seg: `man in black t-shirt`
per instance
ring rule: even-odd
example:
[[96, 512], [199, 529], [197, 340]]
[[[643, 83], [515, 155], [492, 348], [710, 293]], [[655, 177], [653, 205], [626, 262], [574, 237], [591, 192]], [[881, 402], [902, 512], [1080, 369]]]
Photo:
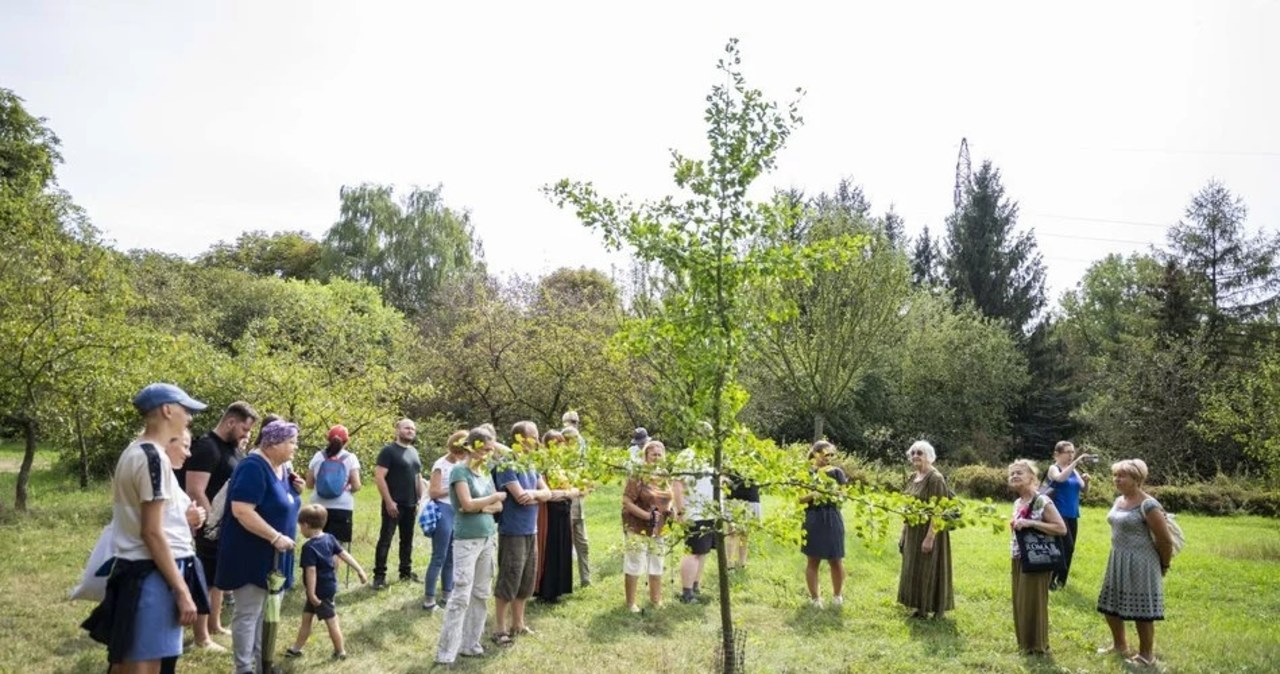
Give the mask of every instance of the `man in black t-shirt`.
[[[179, 479], [188, 495], [195, 504], [209, 511], [212, 501], [230, 478], [239, 460], [237, 449], [248, 436], [258, 417], [256, 411], [247, 402], [237, 401], [228, 406], [216, 427], [196, 440], [191, 446], [191, 457], [186, 461]], [[195, 645], [200, 648], [222, 648], [210, 639], [210, 635], [229, 633], [220, 623], [222, 592], [210, 585], [210, 616], [198, 616], [194, 627]], [[216, 577], [218, 544], [197, 533], [196, 539], [196, 552], [209, 582]]]
[[374, 589], [384, 589], [386, 585], [387, 560], [392, 538], [399, 529], [399, 575], [401, 580], [419, 581], [419, 577], [412, 570], [412, 547], [417, 505], [422, 499], [426, 491], [422, 475], [422, 464], [413, 443], [416, 437], [416, 425], [411, 419], [403, 419], [396, 423], [396, 441], [385, 446], [377, 456], [374, 479], [382, 499], [380, 535], [375, 550]]

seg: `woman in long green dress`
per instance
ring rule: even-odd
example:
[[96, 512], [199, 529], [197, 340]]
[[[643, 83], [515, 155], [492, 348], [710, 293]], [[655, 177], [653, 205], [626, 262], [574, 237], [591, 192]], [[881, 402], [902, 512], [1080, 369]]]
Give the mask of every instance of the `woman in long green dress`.
[[[954, 609], [954, 603], [949, 535], [948, 531], [937, 531], [931, 518], [917, 525], [904, 524], [899, 543], [902, 559], [898, 593], [898, 602], [914, 610], [913, 617], [924, 617], [931, 612], [939, 620], [948, 611]], [[952, 495], [944, 477], [933, 465], [936, 455], [934, 448], [926, 441], [917, 441], [906, 453], [914, 471], [904, 490], [905, 494], [926, 502], [933, 498], [946, 498]]]

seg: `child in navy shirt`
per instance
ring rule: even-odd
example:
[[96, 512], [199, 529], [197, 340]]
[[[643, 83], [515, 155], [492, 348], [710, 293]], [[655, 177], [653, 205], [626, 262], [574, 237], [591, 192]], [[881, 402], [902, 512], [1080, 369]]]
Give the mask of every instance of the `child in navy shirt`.
[[299, 528], [306, 539], [300, 555], [306, 593], [303, 619], [294, 645], [285, 650], [286, 657], [300, 657], [311, 632], [313, 615], [325, 622], [334, 650], [333, 659], [346, 659], [346, 653], [334, 601], [337, 590], [337, 580], [335, 558], [340, 558], [355, 569], [362, 584], [367, 582], [367, 575], [361, 566], [341, 545], [334, 536], [323, 531], [327, 518], [327, 511], [322, 505], [310, 504], [301, 508], [298, 518]]

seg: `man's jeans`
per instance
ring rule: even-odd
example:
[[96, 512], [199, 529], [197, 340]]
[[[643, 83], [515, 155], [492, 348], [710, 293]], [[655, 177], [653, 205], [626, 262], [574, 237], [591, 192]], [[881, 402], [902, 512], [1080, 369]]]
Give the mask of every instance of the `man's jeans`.
[[384, 506], [380, 507], [381, 517], [381, 528], [376, 546], [375, 563], [373, 573], [374, 577], [385, 579], [387, 568], [387, 560], [392, 538], [399, 528], [399, 573], [402, 578], [408, 578], [413, 572], [412, 553], [414, 528], [416, 524], [416, 504], [398, 504], [398, 518], [388, 515]]

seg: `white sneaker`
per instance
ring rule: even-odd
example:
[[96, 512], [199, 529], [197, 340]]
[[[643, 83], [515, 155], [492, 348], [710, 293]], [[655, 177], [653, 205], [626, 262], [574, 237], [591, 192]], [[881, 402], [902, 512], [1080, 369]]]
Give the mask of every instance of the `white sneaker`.
[[641, 613], [641, 608], [637, 605], [633, 604], [628, 606], [628, 610], [632, 613]]
[[818, 598], [810, 598], [810, 603], [813, 608], [820, 609], [824, 607], [823, 602], [821, 598], [817, 597]]
[[843, 604], [843, 600], [842, 596], [835, 596], [832, 600], [833, 607], [837, 608], [841, 608]]

